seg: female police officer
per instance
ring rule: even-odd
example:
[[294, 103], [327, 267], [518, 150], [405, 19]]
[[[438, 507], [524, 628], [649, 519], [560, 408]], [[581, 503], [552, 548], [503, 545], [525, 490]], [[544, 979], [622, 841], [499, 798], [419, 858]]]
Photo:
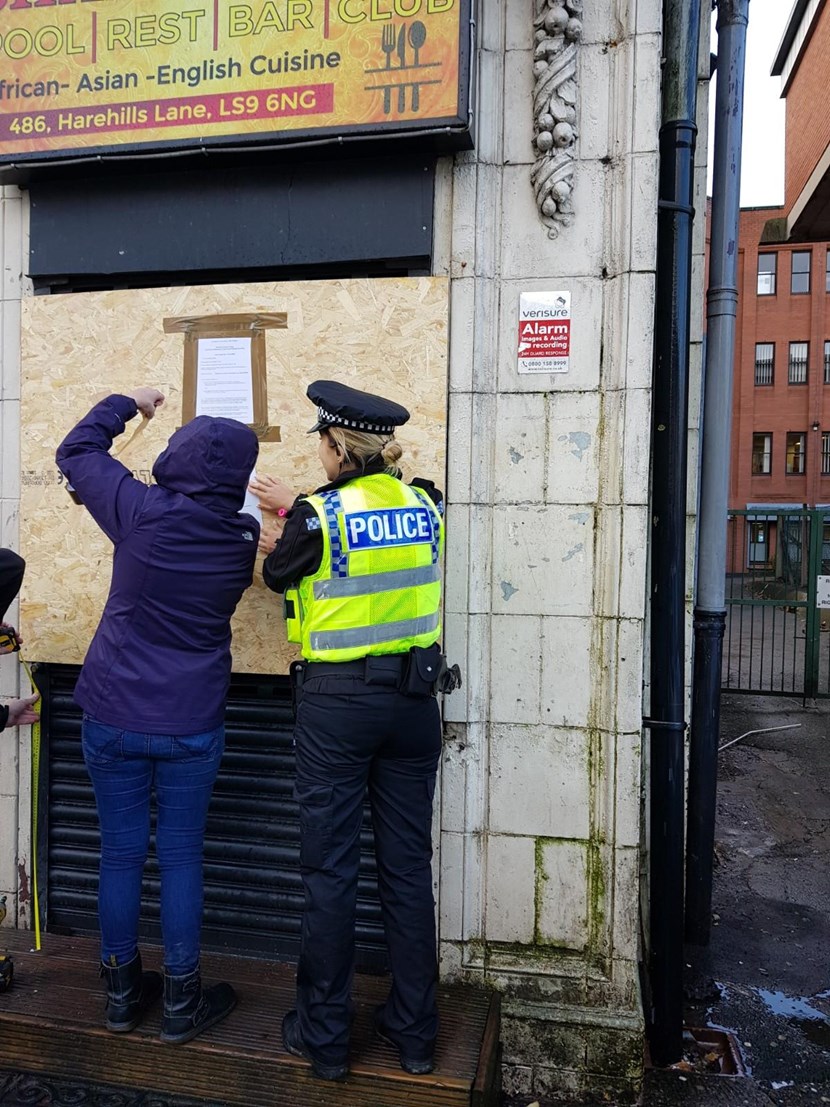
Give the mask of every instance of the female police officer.
[[329, 482], [310, 496], [296, 498], [283, 483], [267, 476], [251, 485], [264, 507], [285, 516], [283, 535], [264, 563], [264, 581], [275, 592], [284, 593], [289, 639], [300, 643], [304, 660], [293, 678], [302, 684], [296, 724], [296, 796], [300, 806], [302, 875], [306, 898], [297, 979], [297, 1007], [283, 1020], [283, 1043], [290, 1052], [309, 1059], [318, 1078], [340, 1079], [347, 1074], [362, 803], [367, 786], [372, 808], [382, 910], [393, 978], [388, 1000], [376, 1013], [376, 1031], [398, 1050], [402, 1067], [412, 1073], [431, 1072], [437, 1030], [435, 922], [430, 861], [432, 801], [441, 742], [440, 716], [434, 693], [441, 663], [440, 637], [442, 498], [430, 482], [403, 483], [396, 463], [403, 452], [393, 439], [395, 428], [408, 421], [409, 413], [397, 403], [328, 380], [310, 384], [307, 394], [318, 407], [319, 456]]

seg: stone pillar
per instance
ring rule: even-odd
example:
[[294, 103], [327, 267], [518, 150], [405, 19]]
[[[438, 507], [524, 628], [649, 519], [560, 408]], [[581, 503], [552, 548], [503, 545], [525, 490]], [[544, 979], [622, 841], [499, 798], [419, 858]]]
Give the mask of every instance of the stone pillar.
[[[452, 277], [448, 475], [447, 649], [465, 670], [465, 688], [448, 699], [440, 808], [440, 936], [443, 975], [491, 983], [503, 991], [506, 1088], [530, 1097], [565, 1091], [635, 1095], [641, 1071], [643, 1025], [638, 981], [644, 653], [662, 6], [658, 0], [585, 5], [569, 0], [483, 0], [480, 9], [475, 151], [443, 166], [437, 194], [435, 271]], [[569, 290], [572, 302], [571, 362], [567, 374], [528, 376], [517, 372], [518, 303], [521, 292]], [[560, 160], [557, 205], [538, 189], [540, 158], [572, 153], [572, 167]], [[548, 141], [571, 99], [575, 106], [564, 148]], [[574, 89], [546, 78], [575, 59]], [[698, 319], [703, 270], [696, 256]], [[705, 133], [698, 162], [705, 167]]]

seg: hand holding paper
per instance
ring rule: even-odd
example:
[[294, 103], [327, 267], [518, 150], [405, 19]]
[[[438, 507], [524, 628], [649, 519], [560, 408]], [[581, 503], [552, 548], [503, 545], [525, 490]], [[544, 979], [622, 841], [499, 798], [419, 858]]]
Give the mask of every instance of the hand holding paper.
[[292, 508], [297, 495], [282, 481], [269, 475], [265, 475], [254, 478], [250, 483], [249, 488], [258, 498], [262, 508], [275, 513], [282, 509], [286, 511]]

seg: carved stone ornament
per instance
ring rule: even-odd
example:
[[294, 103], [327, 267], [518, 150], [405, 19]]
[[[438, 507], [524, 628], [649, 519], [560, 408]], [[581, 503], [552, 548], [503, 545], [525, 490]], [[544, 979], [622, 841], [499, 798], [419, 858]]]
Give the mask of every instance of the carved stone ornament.
[[570, 225], [574, 211], [572, 200], [574, 169], [574, 147], [577, 136], [576, 101], [577, 96], [576, 73], [577, 46], [582, 34], [582, 0], [533, 0], [534, 6], [534, 145], [536, 157], [531, 176], [537, 206], [550, 238], [556, 238], [562, 226]]

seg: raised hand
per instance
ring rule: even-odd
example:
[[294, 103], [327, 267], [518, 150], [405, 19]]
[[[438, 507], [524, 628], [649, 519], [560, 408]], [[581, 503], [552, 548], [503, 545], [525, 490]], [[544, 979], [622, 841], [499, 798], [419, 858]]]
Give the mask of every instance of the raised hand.
[[156, 409], [164, 403], [165, 399], [164, 395], [158, 390], [150, 387], [143, 387], [138, 388], [130, 394], [134, 400], [140, 412], [145, 418], [150, 419], [154, 416]]

